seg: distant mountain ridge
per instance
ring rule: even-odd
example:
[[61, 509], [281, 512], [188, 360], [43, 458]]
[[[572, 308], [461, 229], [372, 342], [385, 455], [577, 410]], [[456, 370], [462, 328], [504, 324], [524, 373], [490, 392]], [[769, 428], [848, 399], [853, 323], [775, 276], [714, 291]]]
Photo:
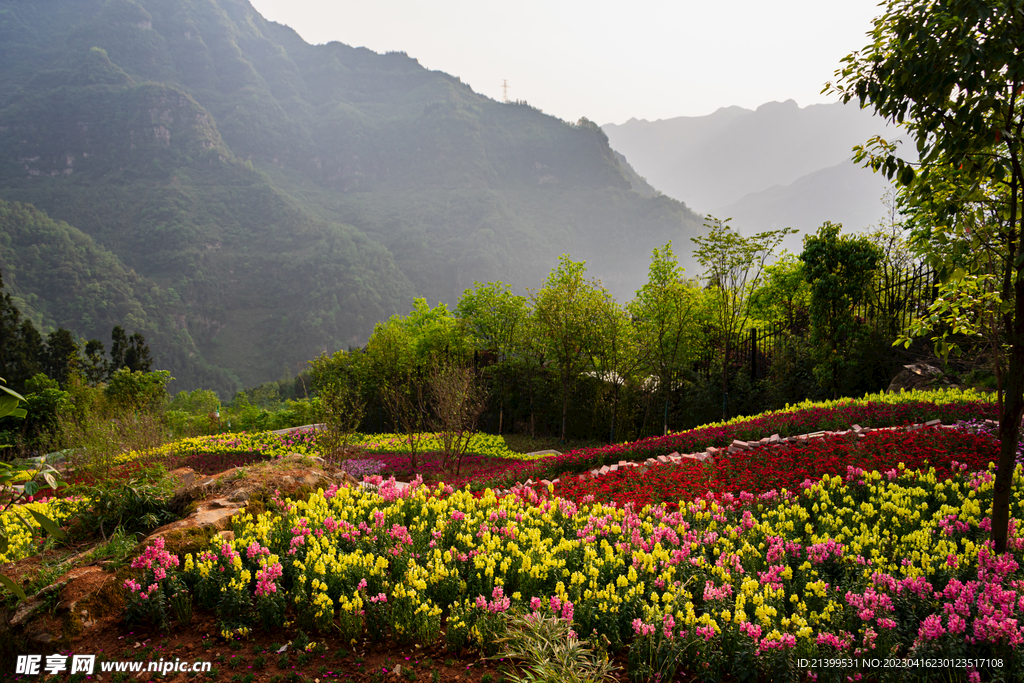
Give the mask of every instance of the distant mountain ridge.
[[[310, 46], [289, 28], [263, 19], [246, 0], [0, 0], [0, 200], [27, 203], [92, 240], [80, 253], [99, 254], [145, 284], [128, 293], [156, 357], [187, 388], [210, 385], [223, 393], [296, 372], [317, 352], [364, 342], [378, 320], [409, 311], [414, 295], [451, 303], [475, 281], [505, 280], [520, 290], [538, 286], [563, 252], [581, 260], [623, 301], [644, 283], [651, 250], [671, 239], [683, 241], [703, 229], [700, 217], [644, 182], [610, 146], [601, 128], [585, 120], [570, 125], [526, 105], [500, 103], [475, 93], [456, 77], [425, 69], [404, 53], [378, 54], [336, 43]], [[7, 250], [0, 267], [21, 271], [12, 281], [15, 296], [82, 335], [106, 338], [117, 320], [102, 279], [87, 281], [96, 260], [75, 267], [97, 305], [74, 306], [75, 292], [49, 288], [44, 294], [26, 272], [25, 249]], [[11, 220], [41, 220], [19, 208]], [[19, 224], [18, 239], [30, 241], [32, 233]]]
[[680, 117], [651, 122], [632, 119], [621, 125], [603, 125], [613, 149], [625, 155], [637, 172], [656, 188], [703, 213], [711, 213], [721, 218], [734, 217], [735, 224], [746, 232], [790, 226], [812, 233], [823, 219], [846, 223], [848, 228], [862, 229], [885, 213], [879, 201], [889, 184], [881, 177], [851, 166], [852, 148], [874, 136], [896, 137], [896, 130], [870, 112], [852, 104], [820, 104], [801, 108], [792, 100], [763, 104], [754, 111], [732, 106], [701, 117]]

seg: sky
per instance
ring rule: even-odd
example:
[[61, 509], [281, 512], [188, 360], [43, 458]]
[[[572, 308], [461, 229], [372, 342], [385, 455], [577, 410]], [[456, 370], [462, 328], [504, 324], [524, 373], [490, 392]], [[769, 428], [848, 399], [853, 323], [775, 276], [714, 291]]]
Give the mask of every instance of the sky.
[[634, 0], [628, 3], [603, 0], [517, 0], [513, 3], [473, 0], [249, 0], [265, 18], [293, 27], [308, 43], [321, 44], [335, 40], [377, 52], [404, 51], [426, 68], [456, 75], [478, 92], [501, 101], [506, 80], [509, 100], [522, 100], [568, 122], [585, 117], [600, 124], [623, 123], [631, 118], [652, 120], [709, 114], [719, 108], [736, 105], [752, 109], [764, 103], [794, 99], [800, 107], [837, 100], [820, 92], [847, 54], [866, 46], [872, 18], [881, 13], [877, 0], [723, 0]]

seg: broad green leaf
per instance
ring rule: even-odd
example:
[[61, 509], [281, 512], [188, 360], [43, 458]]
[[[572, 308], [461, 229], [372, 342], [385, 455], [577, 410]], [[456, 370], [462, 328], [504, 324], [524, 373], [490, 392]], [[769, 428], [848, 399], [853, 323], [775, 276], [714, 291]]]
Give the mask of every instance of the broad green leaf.
[[66, 534], [55, 522], [48, 517], [37, 511], [32, 509], [28, 510], [44, 530], [52, 536], [56, 538], [64, 538]]
[[21, 600], [26, 600], [27, 596], [22, 588], [12, 580], [4, 575], [0, 574], [0, 584], [1, 584], [13, 593]]

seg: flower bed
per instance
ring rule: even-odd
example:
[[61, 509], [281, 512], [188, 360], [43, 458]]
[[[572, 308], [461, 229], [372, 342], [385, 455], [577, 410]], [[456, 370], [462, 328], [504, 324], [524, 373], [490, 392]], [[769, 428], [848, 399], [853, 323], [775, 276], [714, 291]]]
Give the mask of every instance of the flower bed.
[[955, 463], [965, 464], [970, 471], [986, 470], [990, 461], [998, 460], [999, 442], [989, 434], [977, 435], [965, 430], [936, 427], [907, 432], [900, 430], [875, 431], [859, 438], [855, 435], [829, 436], [801, 443], [762, 447], [720, 454], [710, 463], [687, 461], [677, 464], [662, 464], [639, 468], [624, 468], [595, 478], [565, 477], [554, 486], [555, 495], [579, 502], [589, 496], [599, 501], [620, 504], [632, 503], [637, 509], [647, 504], [664, 502], [671, 506], [710, 494], [760, 494], [774, 489], [794, 491], [809, 482], [816, 482], [826, 475], [843, 474], [851, 467], [863, 470], [892, 471], [901, 463], [908, 469], [934, 467], [939, 478], [950, 475]]
[[242, 455], [257, 454], [266, 460], [294, 453], [315, 455], [315, 433], [311, 428], [280, 434], [269, 432], [242, 432], [181, 439], [145, 452], [131, 451], [117, 460], [120, 464], [140, 459], [153, 460], [176, 466], [190, 458], [208, 455]]
[[868, 395], [861, 399], [849, 399], [820, 403], [806, 402], [787, 409], [700, 427], [688, 431], [644, 439], [636, 442], [576, 450], [557, 456], [543, 459], [473, 484], [475, 488], [505, 488], [529, 478], [534, 480], [553, 479], [566, 472], [576, 473], [621, 461], [640, 461], [674, 452], [689, 453], [703, 451], [710, 447], [723, 447], [735, 440], [752, 440], [775, 433], [785, 436], [829, 430], [844, 430], [854, 424], [869, 427], [899, 426], [939, 419], [947, 425], [959, 421], [997, 419], [996, 405], [989, 396], [971, 391], [945, 391], [886, 393]]
[[403, 453], [388, 453], [374, 454], [373, 458], [383, 464], [377, 473], [385, 477], [393, 476], [405, 479], [418, 475], [425, 481], [443, 481], [458, 488], [479, 478], [488, 479], [515, 468], [523, 461], [467, 453], [462, 459], [460, 467], [460, 475], [456, 476], [454, 471], [445, 472], [442, 468], [445, 456], [439, 452], [425, 452], [417, 454], [417, 466], [414, 471], [410, 456]]
[[6, 534], [8, 541], [8, 546], [5, 552], [0, 553], [0, 565], [16, 561], [37, 552], [40, 538], [46, 534], [28, 510], [33, 510], [48, 517], [59, 525], [71, 517], [84, 502], [79, 500], [53, 498], [44, 496], [32, 502], [16, 505], [0, 514], [0, 523]]
[[[511, 451], [502, 436], [482, 433], [472, 435], [466, 451], [469, 454], [499, 459], [516, 460], [533, 460], [544, 456], [532, 456], [528, 459], [525, 455]], [[406, 434], [373, 434], [371, 435], [354, 435], [352, 444], [360, 446], [370, 453], [379, 454], [408, 454], [410, 450]], [[416, 434], [417, 450], [423, 453], [442, 451], [442, 442], [437, 434], [425, 432]]]
[[[792, 678], [802, 675], [837, 681], [856, 674], [878, 675], [879, 668], [856, 663], [845, 670], [797, 662], [895, 657], [970, 657], [985, 679], [1023, 668], [1024, 574], [1021, 570], [1024, 471], [1015, 471], [1010, 554], [994, 557], [986, 540], [994, 476], [958, 468], [946, 482], [931, 472], [897, 470], [888, 474], [849, 471], [847, 479], [828, 475], [802, 492], [738, 497], [730, 506], [699, 498], [672, 512], [659, 505], [641, 509], [538, 499], [531, 489], [523, 497], [450, 492], [418, 486], [403, 490], [384, 484], [378, 492], [340, 487], [256, 516], [247, 513], [233, 518], [235, 540], [218, 539], [198, 557], [185, 556], [181, 573], [169, 562], [159, 590], [185, 585], [201, 606], [217, 610], [224, 634], [245, 633], [256, 624], [271, 630], [294, 618], [300, 627], [356, 638], [430, 644], [444, 635], [451, 647], [493, 648], [504, 612], [538, 612], [570, 621], [575, 632], [616, 649], [629, 646], [629, 667], [639, 680], [670, 680], [679, 666], [706, 679]], [[971, 672], [962, 667], [944, 672], [963, 679]]]

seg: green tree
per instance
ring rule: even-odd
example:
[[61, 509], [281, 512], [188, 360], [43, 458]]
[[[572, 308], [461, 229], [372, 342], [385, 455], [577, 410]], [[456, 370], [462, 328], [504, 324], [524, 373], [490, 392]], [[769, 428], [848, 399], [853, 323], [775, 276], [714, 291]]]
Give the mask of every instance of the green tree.
[[617, 304], [606, 290], [602, 290], [605, 299], [600, 306], [597, 318], [592, 353], [592, 363], [595, 373], [606, 389], [605, 394], [610, 396], [611, 406], [609, 428], [609, 442], [614, 442], [615, 438], [618, 412], [623, 389], [634, 381], [637, 372], [644, 360], [641, 352], [637, 327], [625, 309]]
[[131, 411], [154, 412], [164, 407], [168, 400], [167, 385], [172, 379], [169, 371], [153, 371], [149, 372], [133, 371], [125, 367], [112, 373], [104, 392], [105, 396], [115, 405], [123, 410]]
[[832, 392], [833, 398], [838, 398], [841, 375], [848, 365], [849, 352], [861, 329], [854, 315], [855, 307], [870, 296], [870, 287], [882, 255], [880, 249], [865, 237], [840, 236], [841, 225], [826, 222], [818, 230], [816, 235], [805, 237], [803, 251], [800, 257], [803, 262], [805, 278], [811, 285], [811, 300], [810, 304], [812, 352], [815, 358], [815, 375], [822, 386]]
[[644, 365], [658, 380], [657, 389], [663, 400], [663, 434], [667, 434], [673, 378], [692, 358], [695, 333], [694, 316], [700, 300], [699, 289], [685, 279], [684, 269], [679, 266], [670, 241], [662, 247], [653, 250], [647, 283], [638, 291], [634, 299], [627, 307], [636, 330], [637, 340]]
[[44, 348], [41, 336], [29, 319], [24, 319], [9, 293], [4, 292], [2, 273], [0, 273], [0, 373], [10, 381], [15, 388], [23, 389], [25, 381], [43, 370]]
[[703, 267], [709, 289], [714, 293], [714, 315], [722, 356], [722, 371], [723, 419], [728, 418], [728, 367], [733, 348], [741, 332], [746, 329], [750, 316], [750, 294], [759, 284], [765, 265], [785, 236], [796, 231], [790, 228], [763, 232], [747, 238], [734, 231], [728, 224], [729, 219], [722, 221], [709, 215], [705, 223], [708, 234], [690, 239], [697, 245], [693, 255]]
[[125, 358], [129, 344], [125, 330], [119, 325], [115, 325], [112, 329], [111, 337], [112, 341], [110, 353], [109, 374], [112, 374], [125, 366]]
[[322, 354], [310, 362], [312, 385], [318, 396], [317, 420], [320, 425], [317, 441], [319, 448], [327, 455], [342, 459], [347, 453], [347, 448], [352, 436], [358, 429], [365, 412], [366, 403], [362, 390], [363, 365], [359, 362], [362, 354], [340, 350], [331, 356]]
[[899, 157], [896, 146], [877, 137], [858, 150], [856, 158], [902, 182], [904, 196], [910, 204], [929, 203], [933, 177], [955, 171], [959, 188], [944, 205], [932, 205], [937, 217], [946, 217], [932, 225], [918, 225], [915, 236], [934, 264], [953, 270], [950, 253], [927, 248], [942, 241], [934, 237], [957, 230], [955, 218], [960, 206], [987, 184], [999, 185], [1003, 199], [996, 222], [988, 225], [993, 241], [999, 243], [1003, 266], [999, 274], [1002, 324], [1009, 351], [1007, 380], [1000, 424], [1001, 451], [994, 491], [992, 537], [997, 553], [1006, 550], [1012, 480], [1021, 419], [1024, 414], [1024, 220], [1021, 193], [1024, 188], [1024, 101], [1024, 12], [1017, 0], [889, 0], [870, 32], [870, 44], [844, 58], [835, 84], [827, 84], [826, 91], [839, 94], [844, 101], [858, 99], [862, 107], [872, 106], [880, 116], [902, 124], [916, 143], [918, 162]]
[[483, 284], [475, 283], [474, 289], [467, 289], [461, 297], [456, 309], [456, 315], [462, 323], [476, 348], [493, 354], [496, 363], [487, 367], [494, 376], [494, 382], [497, 388], [499, 416], [498, 433], [503, 433], [505, 405], [508, 384], [507, 371], [512, 364], [507, 362], [523, 346], [523, 335], [529, 315], [529, 305], [526, 298], [512, 293], [510, 286], [500, 282]]
[[71, 376], [80, 371], [83, 364], [80, 354], [80, 348], [77, 340], [71, 331], [61, 328], [47, 335], [45, 350], [45, 357], [44, 371], [50, 377], [58, 381], [62, 387], [66, 386]]
[[95, 339], [90, 339], [86, 344], [84, 350], [85, 357], [83, 367], [86, 378], [90, 384], [96, 385], [106, 379], [109, 373], [108, 363], [105, 357], [105, 348], [101, 340]]
[[135, 332], [128, 339], [128, 346], [125, 352], [125, 366], [133, 371], [144, 372], [150, 372], [153, 362], [148, 345], [145, 340], [144, 336], [139, 332]]
[[783, 325], [790, 331], [806, 330], [810, 305], [811, 293], [809, 284], [806, 280], [803, 261], [785, 250], [774, 263], [765, 267], [763, 280], [760, 286], [751, 293], [751, 319], [764, 326]]
[[549, 275], [543, 288], [536, 292], [531, 292], [536, 328], [541, 336], [540, 342], [545, 350], [545, 355], [552, 360], [559, 378], [561, 401], [561, 442], [566, 439], [569, 400], [580, 374], [592, 361], [592, 353], [595, 347], [595, 335], [601, 329], [608, 298], [607, 293], [598, 281], [585, 279], [585, 262], [573, 262], [568, 255], [562, 255], [558, 265]]

